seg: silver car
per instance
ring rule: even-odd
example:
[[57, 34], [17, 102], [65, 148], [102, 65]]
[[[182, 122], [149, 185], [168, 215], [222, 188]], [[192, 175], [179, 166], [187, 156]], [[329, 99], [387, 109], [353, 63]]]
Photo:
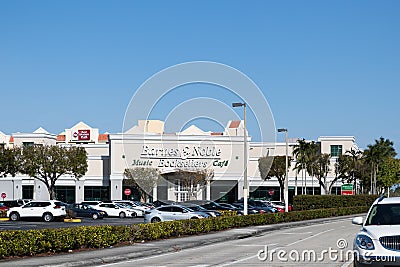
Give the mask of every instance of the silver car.
[[163, 221], [181, 220], [188, 219], [197, 219], [206, 218], [210, 216], [203, 212], [198, 212], [186, 207], [179, 205], [165, 205], [167, 206], [162, 206], [146, 211], [144, 217], [144, 222], [147, 223], [151, 222], [153, 223]]

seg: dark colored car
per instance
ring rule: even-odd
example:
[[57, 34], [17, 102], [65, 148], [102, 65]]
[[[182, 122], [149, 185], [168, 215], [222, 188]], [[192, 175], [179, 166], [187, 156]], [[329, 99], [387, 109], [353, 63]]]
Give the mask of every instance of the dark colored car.
[[212, 217], [217, 217], [222, 215], [221, 213], [215, 210], [208, 210], [201, 206], [196, 204], [189, 203], [183, 202], [181, 202], [176, 204], [181, 205], [190, 208], [190, 209], [195, 211], [202, 212], [206, 213]]
[[1, 203], [0, 204], [0, 211], [8, 211], [9, 207], [8, 208], [5, 204]]
[[190, 203], [199, 205], [208, 210], [227, 210], [236, 211], [239, 215], [240, 213], [237, 209], [226, 207], [225, 207], [216, 202], [207, 200], [191, 200], [189, 201], [184, 202], [186, 203]]
[[[254, 209], [258, 210], [261, 213], [274, 213], [278, 211], [277, 209], [266, 203], [262, 201], [256, 200], [250, 200], [249, 198], [248, 202], [248, 206], [249, 205]], [[243, 205], [244, 203], [243, 197], [242, 199], [241, 199], [236, 202], [232, 204], [236, 205]]]
[[29, 202], [29, 200], [17, 199], [19, 200], [8, 200], [0, 201], [0, 203], [1, 203], [10, 208], [14, 207], [18, 207], [23, 205]]
[[[228, 204], [235, 207], [240, 211], [238, 212], [242, 215], [244, 215], [244, 205], [240, 203], [235, 203], [231, 204]], [[248, 210], [247, 214], [255, 214], [262, 213], [257, 209], [256, 209], [250, 205], [248, 205], [247, 212]]]
[[102, 219], [107, 216], [107, 213], [104, 211], [97, 210], [87, 204], [72, 204], [67, 207], [67, 209], [76, 217], [87, 217], [91, 218], [95, 220], [98, 219]]
[[159, 207], [165, 205], [174, 205], [175, 203], [175, 201], [167, 200], [157, 200], [153, 202], [154, 207]]

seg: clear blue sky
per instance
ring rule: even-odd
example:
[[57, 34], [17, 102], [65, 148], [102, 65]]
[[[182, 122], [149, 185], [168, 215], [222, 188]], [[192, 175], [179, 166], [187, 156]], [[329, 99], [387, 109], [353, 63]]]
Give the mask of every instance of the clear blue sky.
[[[291, 137], [315, 139], [323, 135], [354, 135], [360, 147], [365, 147], [381, 136], [391, 139], [400, 154], [400, 128], [398, 124], [400, 112], [400, 1], [196, 1], [12, 1], [0, 0], [0, 131], [10, 134], [17, 132], [31, 132], [40, 126], [56, 134], [82, 120], [103, 132], [120, 132], [126, 107], [135, 90], [149, 77], [162, 69], [179, 63], [197, 60], [214, 61], [229, 65], [248, 75], [262, 90], [271, 107], [277, 127], [287, 127]], [[217, 94], [221, 101], [230, 102], [221, 94]]]

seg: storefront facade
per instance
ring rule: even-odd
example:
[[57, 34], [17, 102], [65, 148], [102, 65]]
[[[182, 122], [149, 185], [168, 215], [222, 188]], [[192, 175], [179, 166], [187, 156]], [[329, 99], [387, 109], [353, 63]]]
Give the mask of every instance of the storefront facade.
[[[193, 197], [186, 186], [182, 184], [176, 175], [180, 171], [194, 172], [211, 169], [213, 176], [205, 184], [196, 186], [195, 199], [212, 199], [233, 200], [243, 197], [244, 144], [243, 140], [243, 121], [228, 121], [225, 131], [221, 133], [205, 132], [193, 125], [180, 133], [164, 133], [163, 121], [139, 121], [138, 125], [122, 134], [100, 134], [98, 130], [81, 122], [57, 135], [51, 134], [41, 128], [32, 133], [19, 133], [8, 136], [0, 132], [0, 141], [3, 147], [23, 146], [35, 144], [68, 146], [72, 145], [84, 147], [88, 154], [88, 171], [79, 181], [69, 176], [63, 176], [56, 182], [56, 198], [66, 202], [80, 202], [84, 200], [115, 200], [127, 198], [125, 194], [124, 170], [140, 167], [157, 169], [162, 177], [151, 193], [151, 200], [166, 200], [183, 201]], [[276, 179], [262, 180], [258, 170], [258, 158], [268, 155], [286, 155], [285, 143], [262, 143], [254, 142], [248, 137], [248, 177], [250, 193], [256, 197], [279, 196], [279, 185]], [[0, 193], [6, 193], [6, 199], [17, 199], [21, 198], [48, 199], [49, 195], [44, 184], [30, 177], [19, 175], [0, 179]], [[328, 180], [334, 178], [334, 165], [339, 154], [356, 147], [354, 137], [331, 137], [318, 138], [323, 153], [333, 153]], [[295, 162], [291, 162], [289, 174], [289, 188], [292, 193], [322, 194], [316, 179], [292, 170]], [[297, 144], [296, 140], [289, 140], [289, 155], [292, 155], [293, 146]], [[137, 197], [134, 193], [128, 197]]]

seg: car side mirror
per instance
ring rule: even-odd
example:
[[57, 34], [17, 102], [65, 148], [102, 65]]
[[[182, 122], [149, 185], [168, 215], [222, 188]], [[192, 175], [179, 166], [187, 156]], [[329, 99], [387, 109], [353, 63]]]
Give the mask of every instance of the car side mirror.
[[189, 211], [185, 210], [182, 210], [182, 213], [187, 213]]
[[352, 219], [352, 224], [358, 225], [362, 225], [363, 223], [363, 217], [356, 217]]

